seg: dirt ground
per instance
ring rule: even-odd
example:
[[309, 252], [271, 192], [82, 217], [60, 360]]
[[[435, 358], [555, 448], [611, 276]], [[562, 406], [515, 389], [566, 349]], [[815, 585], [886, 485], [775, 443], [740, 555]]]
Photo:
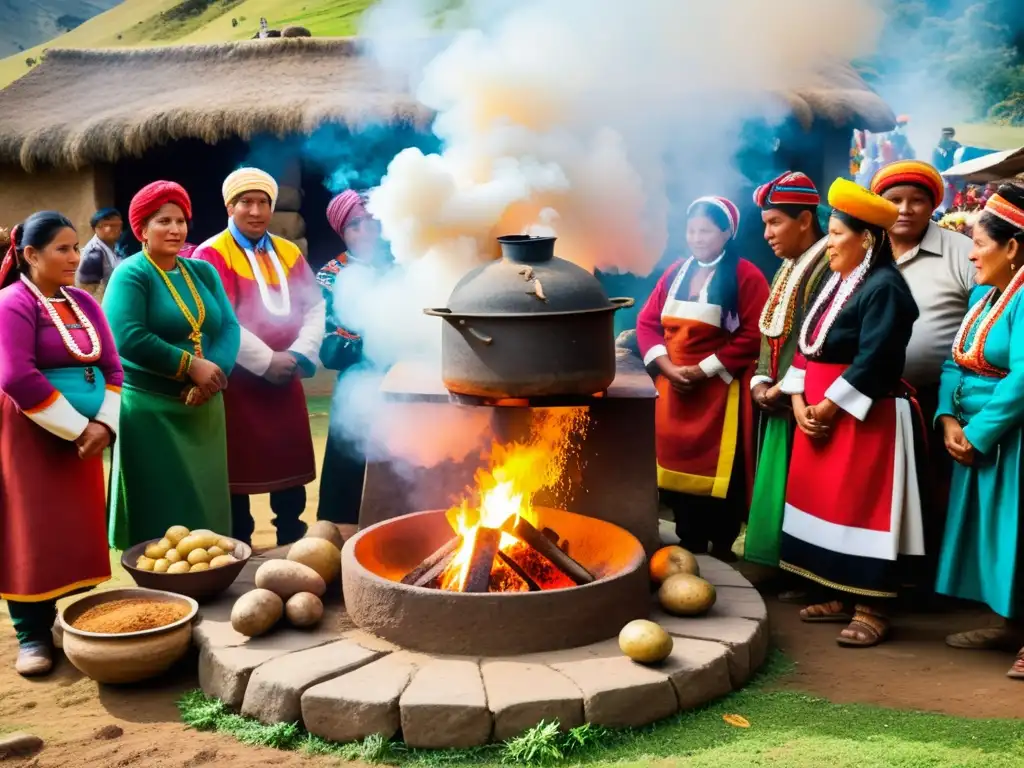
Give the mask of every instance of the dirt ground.
[[[0, 630], [0, 731], [25, 730], [44, 738], [47, 747], [36, 757], [11, 763], [50, 768], [75, 764], [110, 768], [192, 768], [210, 763], [222, 768], [247, 768], [254, 764], [289, 767], [334, 765], [333, 760], [245, 747], [228, 737], [188, 731], [180, 722], [174, 703], [184, 691], [197, 687], [195, 658], [189, 658], [162, 680], [131, 688], [101, 688], [62, 661], [54, 675], [43, 681], [24, 681], [12, 671], [17, 646], [8, 625]], [[1024, 684], [1003, 677], [1011, 661], [1007, 654], [956, 651], [943, 646], [942, 639], [947, 632], [984, 625], [992, 619], [979, 611], [905, 615], [897, 620], [894, 641], [872, 650], [841, 649], [834, 641], [840, 627], [832, 625], [804, 625], [797, 619], [797, 607], [768, 600], [774, 642], [796, 663], [796, 670], [777, 684], [781, 687], [816, 694], [838, 702], [864, 702], [906, 709], [929, 710], [969, 717], [1020, 717]], [[110, 740], [96, 735], [107, 726], [118, 726], [124, 733]]]

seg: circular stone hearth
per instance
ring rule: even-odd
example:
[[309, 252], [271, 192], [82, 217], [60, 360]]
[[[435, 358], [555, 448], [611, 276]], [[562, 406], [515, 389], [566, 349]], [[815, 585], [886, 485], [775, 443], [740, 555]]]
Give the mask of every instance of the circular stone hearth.
[[674, 637], [672, 656], [658, 666], [642, 666], [621, 655], [615, 638], [571, 649], [501, 657], [457, 656], [409, 651], [356, 628], [341, 604], [337, 586], [320, 625], [309, 632], [283, 627], [262, 638], [249, 639], [233, 631], [229, 618], [235, 598], [254, 588], [254, 571], [265, 560], [284, 556], [287, 548], [254, 556], [231, 589], [215, 602], [201, 606], [193, 637], [200, 650], [199, 678], [202, 689], [241, 713], [267, 723], [298, 722], [310, 733], [337, 742], [355, 741], [378, 733], [390, 739], [399, 733], [409, 746], [423, 748], [465, 748], [514, 737], [543, 720], [558, 719], [564, 728], [590, 723], [614, 728], [642, 726], [698, 706], [742, 687], [766, 659], [768, 640], [766, 607], [760, 596], [734, 568], [710, 557], [698, 556], [702, 575], [717, 587], [718, 601], [708, 616], [682, 619], [661, 613], [652, 601], [650, 615]]
[[650, 589], [644, 549], [634, 535], [611, 523], [566, 511], [537, 507], [537, 528], [550, 528], [570, 543], [569, 555], [598, 578], [591, 584], [547, 591], [466, 594], [405, 585], [399, 581], [429, 555], [452, 538], [453, 533], [444, 511], [418, 512], [378, 523], [361, 531], [347, 541], [342, 552], [345, 606], [355, 625], [404, 649], [452, 655], [502, 656], [577, 647], [614, 637], [628, 621], [646, 616]]

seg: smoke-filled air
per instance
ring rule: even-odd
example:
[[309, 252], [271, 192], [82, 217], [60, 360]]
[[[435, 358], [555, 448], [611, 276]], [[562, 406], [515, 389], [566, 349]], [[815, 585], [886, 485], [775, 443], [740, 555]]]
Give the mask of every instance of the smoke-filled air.
[[[870, 0], [823, 2], [819, 0], [632, 0], [471, 0], [444, 14], [445, 1], [384, 0], [366, 15], [361, 33], [389, 76], [406, 79], [417, 100], [438, 115], [432, 127], [444, 147], [438, 155], [411, 148], [397, 154], [368, 202], [401, 269], [371, 284], [351, 280], [337, 300], [342, 322], [365, 334], [368, 358], [377, 365], [414, 357], [440, 362], [440, 321], [420, 314], [423, 307], [443, 305], [462, 274], [496, 255], [494, 237], [517, 233], [558, 235], [556, 254], [587, 268], [648, 275], [665, 253], [671, 219], [684, 217], [687, 203], [699, 194], [734, 195], [746, 183], [735, 163], [743, 121], [756, 117], [781, 122], [789, 110], [782, 93], [806, 83], [829, 60], [847, 62], [873, 53], [884, 17]], [[342, 389], [361, 403], [353, 408], [365, 414], [371, 379], [362, 372], [363, 384]]]

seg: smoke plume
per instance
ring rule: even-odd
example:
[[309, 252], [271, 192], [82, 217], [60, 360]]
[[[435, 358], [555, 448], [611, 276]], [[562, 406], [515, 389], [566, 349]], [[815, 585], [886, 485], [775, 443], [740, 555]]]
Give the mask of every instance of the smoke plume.
[[363, 299], [338, 300], [343, 320], [365, 333], [370, 359], [440, 358], [440, 320], [419, 315], [422, 306], [443, 306], [453, 286], [466, 271], [496, 256], [494, 237], [514, 233], [557, 234], [556, 254], [587, 268], [647, 275], [665, 252], [671, 220], [683, 217], [688, 201], [701, 194], [733, 196], [747, 183], [735, 164], [744, 122], [755, 118], [779, 124], [788, 113], [780, 93], [804, 85], [829, 60], [851, 61], [873, 52], [883, 17], [872, 0], [827, 3], [820, 0], [632, 0], [467, 0], [452, 12], [439, 0], [383, 0], [365, 15], [362, 32], [379, 62], [393, 77], [405, 77], [418, 101], [437, 113], [434, 130], [444, 149], [431, 154], [412, 147], [397, 154], [368, 202], [401, 269], [347, 289]]

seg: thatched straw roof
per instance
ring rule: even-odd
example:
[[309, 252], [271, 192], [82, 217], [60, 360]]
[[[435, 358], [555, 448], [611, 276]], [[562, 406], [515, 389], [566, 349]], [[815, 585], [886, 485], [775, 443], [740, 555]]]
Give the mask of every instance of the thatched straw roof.
[[[49, 50], [42, 64], [0, 92], [0, 162], [20, 163], [28, 171], [40, 166], [77, 167], [143, 154], [148, 148], [177, 139], [196, 138], [212, 143], [231, 137], [248, 138], [261, 133], [307, 133], [326, 122], [356, 123], [384, 119], [429, 120], [429, 116], [400, 85], [386, 80], [371, 61], [361, 56], [358, 39], [282, 39], [142, 49], [83, 50]], [[841, 126], [886, 130], [895, 123], [892, 111], [849, 66], [836, 66], [825, 72], [819, 81], [785, 96], [797, 118], [807, 127], [817, 118]]]

